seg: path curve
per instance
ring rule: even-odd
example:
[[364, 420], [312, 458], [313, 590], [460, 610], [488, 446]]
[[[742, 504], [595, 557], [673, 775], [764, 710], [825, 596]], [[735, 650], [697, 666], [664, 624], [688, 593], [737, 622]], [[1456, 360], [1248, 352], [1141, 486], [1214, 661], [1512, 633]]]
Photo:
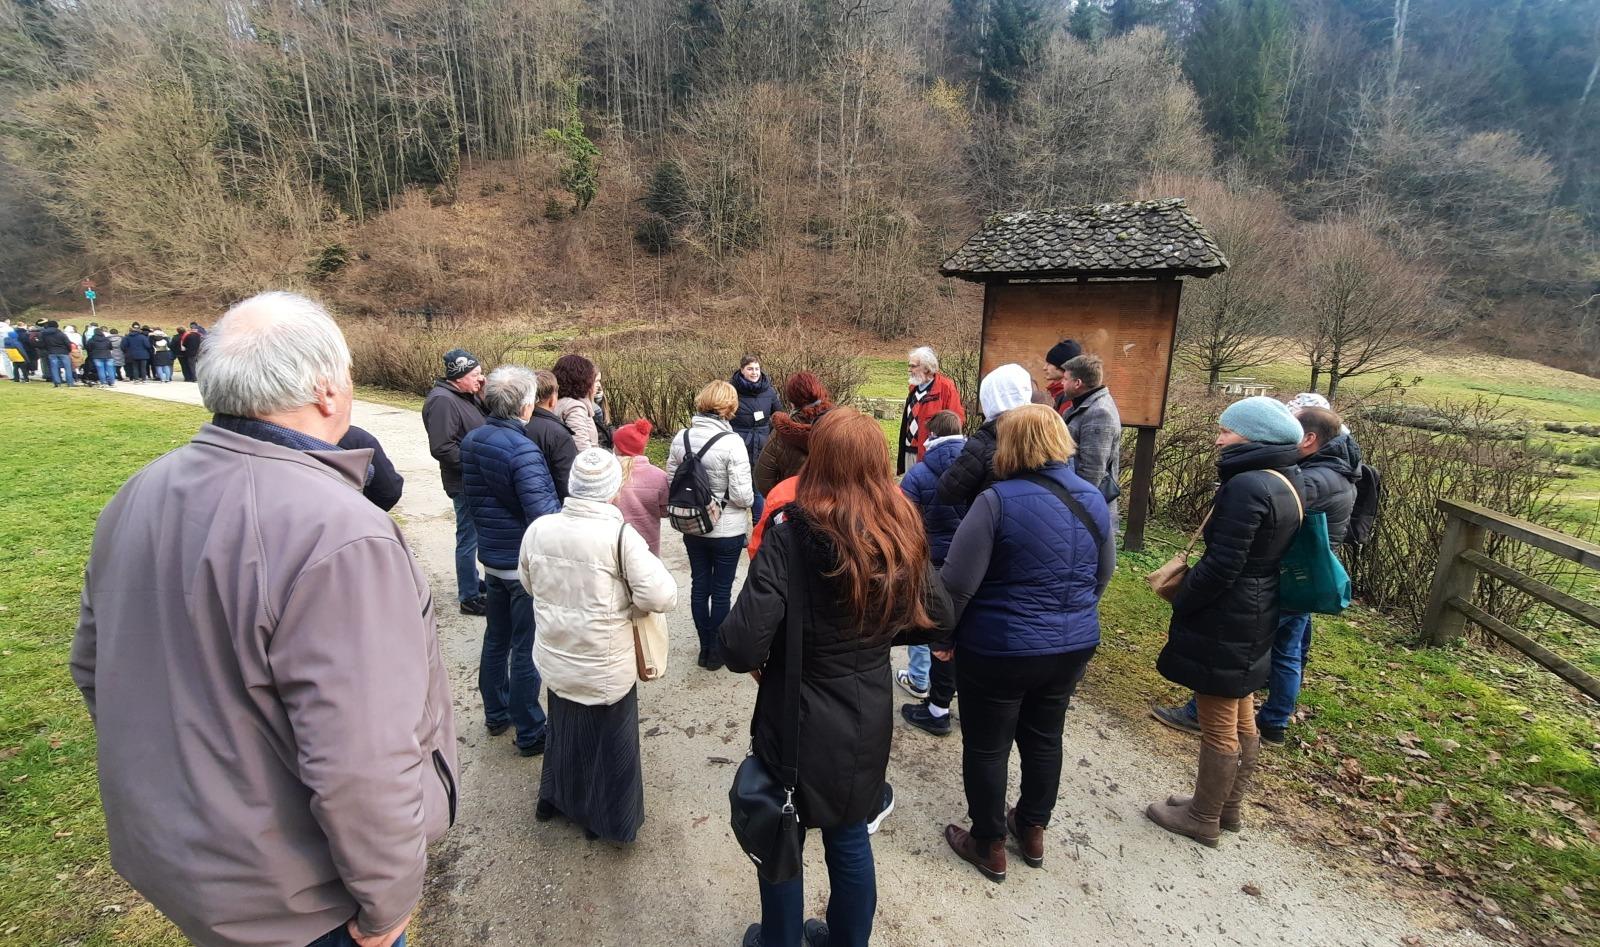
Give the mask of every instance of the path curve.
[[[874, 841], [880, 898], [873, 943], [894, 947], [976, 943], [1015, 945], [1305, 945], [1349, 947], [1402, 944], [1473, 945], [1487, 940], [1395, 899], [1386, 886], [1334, 866], [1267, 825], [1271, 817], [1254, 810], [1249, 830], [1213, 851], [1157, 830], [1141, 813], [1146, 802], [1183, 787], [1192, 774], [1116, 720], [1079, 701], [1067, 719], [1062, 787], [1043, 870], [1031, 870], [1016, 857], [1007, 882], [994, 885], [951, 855], [942, 839], [943, 824], [964, 821], [959, 737], [933, 738], [896, 721], [890, 771], [898, 805]], [[439, 635], [453, 684], [464, 800], [458, 824], [433, 851], [427, 894], [413, 940], [421, 947], [541, 944], [556, 947], [651, 947], [736, 944], [758, 911], [754, 874], [727, 829], [726, 794], [735, 763], [744, 755], [755, 686], [747, 676], [702, 672], [688, 660], [697, 647], [686, 606], [670, 617], [672, 657], [668, 679], [639, 688], [648, 819], [631, 849], [584, 841], [580, 830], [560, 820], [541, 824], [532, 819], [540, 760], [520, 758], [508, 733], [493, 739], [484, 731], [475, 680], [482, 621], [440, 608]], [[453, 516], [416, 411], [357, 401], [352, 421], [378, 437], [407, 482], [395, 512], [441, 603], [453, 600]], [[821, 915], [827, 893], [819, 839], [813, 834], [807, 847], [808, 915]], [[164, 385], [120, 385], [111, 392], [199, 404], [196, 386], [176, 382]], [[663, 557], [682, 589], [688, 587], [688, 565], [680, 542], [667, 530]]]

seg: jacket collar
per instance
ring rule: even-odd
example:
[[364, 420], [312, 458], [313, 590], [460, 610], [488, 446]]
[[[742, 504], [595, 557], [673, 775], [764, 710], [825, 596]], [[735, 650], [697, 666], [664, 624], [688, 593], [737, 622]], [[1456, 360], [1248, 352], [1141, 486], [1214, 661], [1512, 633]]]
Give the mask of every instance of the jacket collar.
[[525, 431], [524, 422], [517, 419], [509, 419], [490, 416], [485, 418], [485, 424], [491, 425], [522, 433]]
[[732, 428], [729, 421], [709, 414], [696, 414], [692, 420], [692, 427], [697, 428], [731, 432]]
[[440, 378], [435, 381], [434, 388], [439, 389], [462, 398], [472, 403], [476, 404], [477, 400], [475, 395], [464, 392], [457, 388], [447, 379]]
[[965, 436], [960, 434], [929, 438], [925, 444], [925, 452], [931, 451], [942, 444], [951, 443], [962, 444], [965, 440]]
[[1109, 396], [1106, 386], [1102, 385], [1087, 392], [1078, 397], [1071, 400], [1071, 407], [1065, 416], [1070, 418], [1084, 411], [1101, 400]]
[[1222, 450], [1218, 464], [1220, 479], [1225, 482], [1236, 475], [1250, 471], [1267, 469], [1288, 470], [1295, 467], [1299, 458], [1299, 444], [1270, 444], [1258, 442], [1248, 442], [1227, 447]]
[[562, 512], [577, 517], [592, 519], [619, 521], [623, 519], [622, 511], [616, 506], [610, 503], [584, 498], [569, 496], [564, 501]]
[[294, 463], [314, 469], [336, 478], [358, 491], [364, 487], [368, 468], [374, 453], [370, 449], [314, 451], [300, 450], [265, 441], [208, 423], [203, 425], [191, 442], [245, 455]]

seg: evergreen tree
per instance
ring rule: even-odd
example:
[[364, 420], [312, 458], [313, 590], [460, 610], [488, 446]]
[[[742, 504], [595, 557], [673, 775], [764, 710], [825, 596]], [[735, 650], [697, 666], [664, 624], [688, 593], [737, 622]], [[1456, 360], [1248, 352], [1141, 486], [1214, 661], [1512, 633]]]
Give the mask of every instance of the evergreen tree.
[[1110, 32], [1116, 36], [1129, 31], [1139, 24], [1140, 18], [1137, 0], [1113, 0], [1109, 11], [1110, 27]]
[[952, 24], [955, 34], [955, 46], [961, 51], [974, 78], [976, 88], [990, 102], [1005, 106], [1014, 99], [1023, 79], [1043, 40], [1041, 0], [952, 0]]
[[1196, 7], [1196, 25], [1186, 49], [1185, 70], [1199, 97], [1207, 125], [1226, 151], [1261, 169], [1274, 168], [1282, 161], [1286, 128], [1283, 107], [1290, 39], [1289, 11], [1284, 0], [1211, 0]]
[[1068, 20], [1068, 32], [1081, 41], [1094, 46], [1105, 36], [1107, 25], [1105, 11], [1095, 3], [1088, 0], [1079, 0], [1074, 5]]

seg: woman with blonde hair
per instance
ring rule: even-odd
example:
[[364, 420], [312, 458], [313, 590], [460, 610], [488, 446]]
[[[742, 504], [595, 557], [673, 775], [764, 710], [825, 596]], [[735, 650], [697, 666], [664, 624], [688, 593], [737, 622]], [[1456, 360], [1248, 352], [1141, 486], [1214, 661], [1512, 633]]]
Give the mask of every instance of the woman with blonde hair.
[[755, 499], [749, 458], [743, 441], [733, 432], [730, 421], [739, 408], [738, 394], [729, 382], [718, 380], [705, 385], [696, 396], [692, 424], [672, 437], [666, 471], [669, 484], [673, 483], [679, 468], [691, 456], [704, 470], [711, 490], [715, 521], [709, 530], [697, 535], [684, 532], [684, 544], [691, 566], [691, 610], [700, 644], [698, 666], [710, 670], [720, 669], [723, 664], [716, 638], [717, 630], [728, 612], [737, 564], [751, 525], [750, 511]]
[[[994, 468], [996, 483], [980, 493], [954, 535], [941, 573], [958, 615], [953, 642], [963, 730], [963, 778], [971, 830], [948, 824], [944, 836], [952, 849], [992, 881], [1006, 877], [1005, 835], [1014, 835], [1025, 863], [1038, 868], [1044, 861], [1044, 836], [1059, 788], [1064, 720], [1071, 698], [1100, 640], [1098, 602], [1115, 568], [1115, 546], [1107, 504], [1099, 489], [1076, 475], [1068, 463], [1076, 448], [1058, 415], [1047, 405], [1024, 405], [1005, 412], [998, 424]], [[1007, 771], [1013, 741], [1021, 759], [1020, 797], [1015, 808], [1007, 809]], [[946, 660], [952, 655], [948, 644], [934, 654]]]

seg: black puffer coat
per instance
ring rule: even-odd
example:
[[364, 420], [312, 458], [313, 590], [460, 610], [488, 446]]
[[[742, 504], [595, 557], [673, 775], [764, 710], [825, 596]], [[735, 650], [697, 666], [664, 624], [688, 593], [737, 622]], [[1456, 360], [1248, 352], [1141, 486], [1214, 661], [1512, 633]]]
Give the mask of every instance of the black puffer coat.
[[756, 383], [749, 382], [741, 372], [735, 372], [730, 380], [738, 395], [739, 405], [736, 413], [730, 420], [731, 427], [744, 442], [753, 469], [771, 433], [771, 419], [782, 407], [782, 403], [768, 376], [764, 372]]
[[1307, 512], [1323, 512], [1326, 516], [1330, 544], [1337, 546], [1343, 542], [1348, 531], [1360, 475], [1361, 456], [1358, 445], [1349, 434], [1342, 434], [1329, 442], [1315, 454], [1300, 461], [1302, 492]]
[[961, 453], [939, 478], [937, 490], [938, 502], [948, 505], [970, 507], [977, 496], [994, 483], [993, 459], [997, 446], [997, 430], [998, 418], [988, 420], [966, 440]]
[[[841, 587], [821, 574], [834, 568], [834, 555], [825, 538], [805, 525], [804, 513], [791, 503], [770, 525], [739, 596], [718, 633], [728, 670], [736, 672], [763, 670], [752, 722], [752, 751], [776, 772], [780, 764], [784, 678], [786, 662], [786, 609], [791, 571], [800, 569], [807, 584], [802, 657], [797, 801], [803, 824], [821, 829], [868, 820], [879, 811], [891, 740], [893, 705], [889, 652], [892, 645], [931, 643], [949, 638], [955, 621], [951, 601], [935, 570], [928, 564], [926, 606], [937, 626], [924, 630], [873, 628], [858, 631], [842, 604]], [[804, 562], [793, 561], [795, 549], [803, 550]]]
[[1279, 616], [1278, 591], [1280, 561], [1299, 528], [1300, 510], [1291, 488], [1267, 470], [1276, 469], [1294, 483], [1299, 482], [1298, 445], [1274, 445], [1251, 442], [1224, 448], [1218, 465], [1221, 483], [1204, 536], [1205, 552], [1186, 577], [1174, 601], [1168, 640], [1158, 659], [1157, 669], [1165, 678], [1203, 695], [1234, 698], [1248, 696], [1266, 685], [1270, 672], [1272, 644]]

